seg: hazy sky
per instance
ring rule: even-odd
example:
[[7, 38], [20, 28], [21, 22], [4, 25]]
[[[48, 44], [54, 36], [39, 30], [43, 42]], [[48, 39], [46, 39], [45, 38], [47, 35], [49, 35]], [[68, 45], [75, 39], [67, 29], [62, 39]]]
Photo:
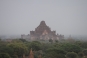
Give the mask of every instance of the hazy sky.
[[51, 29], [52, 30], [56, 30], [58, 34], [69, 35], [87, 35], [87, 0], [0, 0], [0, 35], [16, 35], [27, 34], [31, 33], [29, 32], [36, 29], [35, 28], [39, 25], [42, 20], [44, 20], [46, 23]]

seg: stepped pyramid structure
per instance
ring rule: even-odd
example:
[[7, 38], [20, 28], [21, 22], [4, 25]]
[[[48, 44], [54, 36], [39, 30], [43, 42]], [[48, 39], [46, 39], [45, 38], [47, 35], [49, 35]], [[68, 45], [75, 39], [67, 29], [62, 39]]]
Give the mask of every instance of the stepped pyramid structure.
[[24, 37], [32, 41], [35, 40], [49, 40], [50, 39], [55, 40], [59, 40], [64, 38], [64, 35], [60, 35], [56, 34], [56, 31], [51, 31], [50, 27], [46, 25], [45, 21], [41, 21], [39, 26], [35, 28], [35, 31], [30, 31], [30, 34], [26, 36], [24, 35], [20, 36], [24, 39]]

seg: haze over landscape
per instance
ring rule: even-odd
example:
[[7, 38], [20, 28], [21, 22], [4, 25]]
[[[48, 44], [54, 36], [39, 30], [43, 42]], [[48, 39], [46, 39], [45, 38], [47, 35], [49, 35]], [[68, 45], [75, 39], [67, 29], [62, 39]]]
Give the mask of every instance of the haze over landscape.
[[0, 0], [0, 58], [87, 58], [87, 0]]
[[69, 35], [76, 35], [87, 36], [87, 0], [13, 0], [15, 1], [11, 0], [0, 0], [0, 35], [16, 35], [27, 34], [31, 33], [29, 32], [36, 29], [35, 28], [39, 25], [42, 20], [44, 20], [46, 23], [51, 29], [52, 30], [56, 30], [58, 34]]

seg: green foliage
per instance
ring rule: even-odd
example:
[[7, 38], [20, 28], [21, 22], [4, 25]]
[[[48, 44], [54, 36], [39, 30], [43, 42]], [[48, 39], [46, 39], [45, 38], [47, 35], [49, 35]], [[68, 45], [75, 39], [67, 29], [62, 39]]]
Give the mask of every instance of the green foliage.
[[0, 58], [11, 58], [8, 53], [0, 53]]
[[50, 48], [46, 50], [48, 51], [46, 52], [52, 52], [53, 51], [57, 53], [58, 54], [65, 54], [67, 53], [63, 50], [55, 48]]
[[0, 37], [0, 41], [1, 43], [1, 39]]
[[87, 49], [85, 49], [84, 51], [83, 49], [83, 53], [86, 57], [87, 55]]
[[87, 42], [77, 41], [74, 43], [84, 49], [86, 49], [87, 47]]
[[18, 58], [18, 56], [16, 55], [11, 56], [14, 58]]
[[74, 52], [78, 53], [78, 52], [82, 51], [81, 47], [78, 46], [73, 44], [68, 43], [60, 45], [61, 49], [62, 49], [68, 52]]
[[82, 42], [81, 46], [79, 46], [85, 49], [87, 48], [87, 42]]
[[0, 53], [7, 53], [11, 56], [13, 53], [13, 49], [8, 46], [7, 47], [7, 43], [1, 43], [0, 46]]
[[68, 52], [66, 55], [67, 58], [77, 58], [77, 54], [73, 52]]
[[52, 44], [46, 43], [42, 43], [41, 46], [41, 50], [44, 52], [46, 52], [46, 50], [52, 47]]
[[81, 58], [85, 55], [81, 52], [78, 53], [79, 58]]
[[23, 42], [28, 42], [24, 39], [18, 39]]
[[28, 49], [25, 44], [21, 43], [12, 43], [7, 46], [11, 47], [13, 49], [15, 54], [19, 56], [22, 56], [25, 52], [25, 55], [28, 51]]
[[37, 51], [41, 49], [41, 43], [37, 41], [34, 41], [30, 43], [30, 48], [31, 48], [35, 51]]
[[49, 42], [53, 43], [53, 40], [51, 39], [49, 39]]
[[79, 41], [76, 41], [75, 44], [79, 46], [82, 46], [83, 42]]
[[58, 43], [58, 40], [55, 40], [56, 43]]
[[[29, 52], [32, 47], [34, 54], [36, 58], [38, 58], [39, 55], [42, 55], [43, 58], [65, 58], [65, 54], [68, 58], [69, 55], [71, 55], [71, 56], [76, 54], [77, 55], [79, 56], [76, 58], [82, 58], [83, 56], [87, 56], [87, 52], [86, 47], [87, 49], [87, 43], [85, 42], [78, 41], [74, 43], [60, 42], [57, 43], [56, 39], [54, 43], [52, 40], [48, 40], [52, 43], [46, 42], [36, 41], [28, 42], [24, 40], [26, 39], [16, 39], [11, 42], [5, 42], [1, 41], [0, 44], [0, 53], [8, 53], [9, 54], [11, 58], [15, 58], [22, 57], [24, 53], [27, 57], [29, 54]], [[67, 54], [70, 52], [71, 54]], [[71, 53], [72, 51], [73, 53]]]
[[56, 48], [49, 48], [51, 49], [47, 49], [47, 51], [45, 55], [47, 55], [44, 57], [49, 58], [65, 58], [65, 56], [66, 52], [62, 50], [60, 50]]

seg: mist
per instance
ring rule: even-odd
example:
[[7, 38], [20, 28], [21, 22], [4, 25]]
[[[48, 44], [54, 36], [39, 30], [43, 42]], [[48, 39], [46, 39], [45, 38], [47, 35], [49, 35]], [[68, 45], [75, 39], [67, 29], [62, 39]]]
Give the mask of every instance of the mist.
[[56, 33], [66, 35], [76, 35], [87, 36], [87, 0], [13, 0], [15, 1], [11, 0], [0, 0], [0, 35], [17, 35], [26, 34], [30, 34], [30, 31], [35, 30], [35, 28], [39, 25], [42, 20], [43, 20], [47, 23], [45, 24], [50, 27], [52, 31], [53, 30], [56, 30]]

